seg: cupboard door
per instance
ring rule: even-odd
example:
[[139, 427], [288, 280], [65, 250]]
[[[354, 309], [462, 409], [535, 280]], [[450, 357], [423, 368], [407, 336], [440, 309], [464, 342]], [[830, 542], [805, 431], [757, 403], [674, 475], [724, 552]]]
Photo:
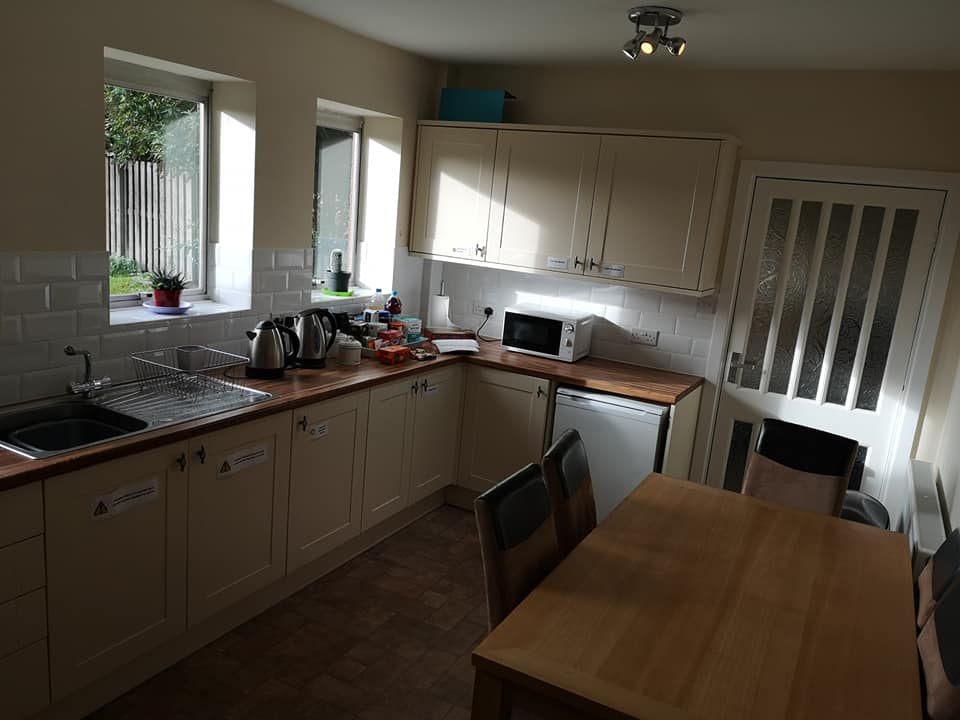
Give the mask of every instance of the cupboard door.
[[498, 138], [494, 176], [492, 209], [487, 245], [487, 260], [503, 264], [583, 274], [600, 145], [600, 135], [530, 131], [501, 131]]
[[432, 372], [422, 376], [416, 396], [412, 435], [409, 501], [413, 503], [448, 485], [455, 483], [456, 461], [460, 433], [463, 393], [463, 380], [462, 367], [457, 365]]
[[263, 419], [246, 423], [198, 437], [190, 442], [188, 593], [189, 623], [194, 625], [283, 576], [284, 568], [291, 437], [291, 413], [282, 413]]
[[184, 631], [186, 622], [186, 543], [187, 477], [178, 460], [185, 466], [187, 446], [183, 442], [45, 480], [45, 511], [47, 554], [47, 594], [52, 695], [55, 701], [112, 671]]
[[316, 404], [294, 411], [291, 461], [287, 568], [289, 572], [321, 556], [359, 533], [360, 529], [368, 415], [369, 392], [364, 391]]
[[410, 449], [412, 440], [412, 421], [415, 394], [418, 389], [418, 378], [411, 377], [406, 379], [373, 388], [370, 392], [369, 413], [363, 494], [362, 530], [368, 529], [407, 506], [409, 498]]
[[464, 259], [483, 260], [486, 248], [497, 137], [497, 131], [487, 129], [421, 126], [419, 136], [415, 209], [411, 246], [413, 251]]
[[461, 439], [460, 484], [478, 492], [485, 491], [529, 463], [541, 461], [548, 408], [549, 382], [540, 378], [485, 368], [468, 367]]
[[710, 216], [721, 142], [716, 140], [619, 136], [603, 136], [588, 247], [587, 275], [621, 279], [629, 281], [694, 290], [698, 288]]

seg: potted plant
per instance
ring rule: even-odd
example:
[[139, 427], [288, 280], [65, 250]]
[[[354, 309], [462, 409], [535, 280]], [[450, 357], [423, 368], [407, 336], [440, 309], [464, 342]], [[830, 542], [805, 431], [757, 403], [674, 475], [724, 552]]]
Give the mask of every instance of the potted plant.
[[180, 307], [180, 294], [187, 284], [181, 273], [171, 273], [165, 270], [149, 272], [149, 279], [150, 285], [153, 291], [154, 304], [159, 307]]

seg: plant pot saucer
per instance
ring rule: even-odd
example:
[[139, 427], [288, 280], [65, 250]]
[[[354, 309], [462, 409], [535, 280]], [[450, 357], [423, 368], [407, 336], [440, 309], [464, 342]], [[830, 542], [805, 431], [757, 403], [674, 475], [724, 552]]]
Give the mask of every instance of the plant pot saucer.
[[148, 300], [148, 301], [143, 302], [143, 307], [157, 314], [166, 315], [182, 315], [187, 313], [192, 307], [192, 303], [184, 301], [181, 302], [179, 306], [161, 306], [155, 305], [152, 301]]

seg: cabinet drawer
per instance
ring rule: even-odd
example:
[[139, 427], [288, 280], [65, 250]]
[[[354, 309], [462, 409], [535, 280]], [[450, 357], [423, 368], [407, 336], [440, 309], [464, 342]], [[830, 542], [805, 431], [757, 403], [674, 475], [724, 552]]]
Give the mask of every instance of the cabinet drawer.
[[0, 549], [0, 602], [4, 602], [32, 591], [45, 585], [44, 555], [43, 536], [38, 536]]
[[35, 482], [30, 484], [19, 487], [0, 493], [0, 548], [4, 546], [41, 534], [43, 530], [43, 513], [41, 483]]
[[41, 588], [0, 605], [0, 658], [30, 645], [46, 637], [47, 633], [46, 618], [46, 591]]
[[16, 720], [29, 717], [39, 712], [49, 704], [49, 679], [47, 663], [47, 640], [41, 640], [17, 652], [0, 659], [0, 696], [4, 720]]

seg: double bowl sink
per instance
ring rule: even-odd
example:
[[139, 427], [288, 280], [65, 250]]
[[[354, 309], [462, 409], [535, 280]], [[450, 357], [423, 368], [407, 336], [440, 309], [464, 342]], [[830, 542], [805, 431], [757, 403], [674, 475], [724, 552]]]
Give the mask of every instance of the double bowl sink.
[[269, 393], [244, 388], [199, 399], [174, 398], [157, 392], [143, 391], [135, 384], [131, 386], [120, 386], [97, 398], [63, 397], [19, 406], [0, 412], [0, 447], [32, 459], [42, 459], [185, 421], [194, 420], [257, 403], [272, 397]]

